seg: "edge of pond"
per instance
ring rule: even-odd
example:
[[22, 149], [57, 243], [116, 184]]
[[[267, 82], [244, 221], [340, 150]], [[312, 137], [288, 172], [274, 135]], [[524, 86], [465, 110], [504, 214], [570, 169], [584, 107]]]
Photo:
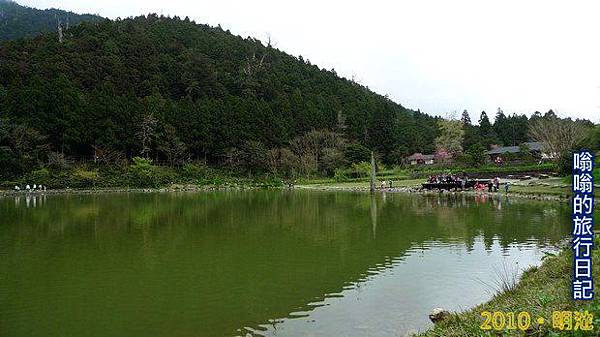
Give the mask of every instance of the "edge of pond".
[[[500, 192], [487, 192], [465, 191], [423, 190], [418, 188], [404, 187], [399, 188], [378, 189], [373, 193], [398, 193], [424, 195], [457, 195], [480, 196], [495, 197], [504, 196], [520, 198], [532, 200], [561, 202], [570, 200], [570, 196], [559, 195], [521, 192], [508, 193]], [[301, 190], [317, 191], [346, 192], [370, 193], [369, 189], [365, 188], [354, 188], [334, 187], [322, 186], [300, 185], [294, 188]]]
[[[0, 190], [0, 198], [27, 195], [64, 195], [69, 194], [76, 195], [99, 194], [128, 193], [172, 193], [181, 192], [194, 193], [220, 191], [239, 191], [262, 190], [299, 190], [321, 192], [341, 192], [370, 193], [368, 188], [357, 187], [351, 188], [326, 186], [298, 185], [292, 188], [282, 187], [272, 187], [268, 188], [253, 186], [196, 186], [191, 185], [183, 187], [143, 188], [129, 188], [125, 187], [117, 188], [77, 189], [29, 190], [31, 191], [22, 190], [18, 191], [12, 190]], [[493, 197], [506, 196], [532, 200], [561, 202], [570, 200], [570, 196], [565, 195], [545, 194], [541, 193], [513, 192], [506, 193], [502, 192], [451, 191], [440, 191], [424, 190], [413, 187], [403, 187], [399, 188], [378, 189], [373, 193], [396, 193], [426, 195], [460, 195]]]

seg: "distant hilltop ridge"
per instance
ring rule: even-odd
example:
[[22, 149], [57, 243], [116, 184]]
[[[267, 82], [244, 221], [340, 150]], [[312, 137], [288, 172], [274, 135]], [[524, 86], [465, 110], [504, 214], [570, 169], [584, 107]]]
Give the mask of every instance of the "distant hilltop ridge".
[[12, 40], [27, 37], [33, 37], [43, 33], [56, 31], [59, 23], [66, 25], [76, 25], [82, 22], [89, 21], [98, 21], [104, 19], [98, 15], [84, 14], [79, 14], [54, 8], [43, 10], [23, 6], [11, 0], [0, 0], [0, 42], [8, 40]]

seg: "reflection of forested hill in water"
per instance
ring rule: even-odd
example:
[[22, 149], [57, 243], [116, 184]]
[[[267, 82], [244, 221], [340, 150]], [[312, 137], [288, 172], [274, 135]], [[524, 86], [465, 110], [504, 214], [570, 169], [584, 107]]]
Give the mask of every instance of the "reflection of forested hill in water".
[[[172, 334], [172, 324], [163, 324], [167, 320], [179, 320], [188, 324], [174, 334], [188, 335], [202, 331], [208, 335], [234, 334], [239, 327], [255, 327], [271, 319], [287, 317], [294, 312], [310, 310], [311, 305], [365, 278], [369, 272], [399, 260], [412, 248], [430, 246], [436, 242], [462, 244], [470, 249], [477, 238], [482, 237], [488, 249], [496, 239], [503, 248], [515, 243], [556, 243], [568, 234], [568, 208], [560, 205], [488, 199], [481, 204], [463, 196], [411, 196], [395, 194], [370, 196], [365, 194], [284, 192], [201, 193], [199, 194], [146, 194], [50, 197], [36, 202], [37, 208], [26, 208], [23, 200], [17, 209], [11, 199], [0, 200], [0, 213], [12, 221], [0, 227], [1, 253], [23, 257], [17, 266], [49, 275], [65, 275], [66, 281], [86, 288], [86, 306], [99, 310], [110, 307], [121, 315], [144, 323], [137, 327], [152, 335]], [[99, 324], [92, 312], [71, 310], [76, 305], [56, 309], [53, 315], [41, 315], [35, 319], [79, 320]], [[23, 296], [45, 298], [48, 294], [35, 294], [44, 289], [22, 286], [32, 292]], [[126, 322], [110, 322], [115, 331], [125, 332]], [[130, 312], [131, 308], [146, 308], [141, 312]], [[150, 321], [146, 320], [148, 314], [157, 315]], [[36, 282], [22, 278], [19, 282]], [[55, 300], [60, 303], [60, 296], [57, 292]]]

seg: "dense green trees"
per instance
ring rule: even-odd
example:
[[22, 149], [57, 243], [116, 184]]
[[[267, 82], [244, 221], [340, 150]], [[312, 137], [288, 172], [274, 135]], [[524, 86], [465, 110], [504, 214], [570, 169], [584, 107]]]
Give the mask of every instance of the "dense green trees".
[[[277, 149], [301, 159], [305, 150], [293, 145], [294, 141], [316, 130], [337, 134], [356, 149], [375, 150], [386, 163], [397, 163], [407, 152], [431, 152], [437, 135], [436, 118], [405, 108], [357, 83], [339, 77], [332, 71], [323, 70], [300, 58], [296, 58], [251, 38], [241, 38], [219, 28], [200, 25], [185, 19], [149, 15], [132, 19], [83, 23], [66, 30], [63, 43], [54, 32], [31, 40], [26, 39], [6, 42], [0, 46], [0, 85], [1, 115], [8, 124], [29, 127], [44, 138], [49, 151], [59, 152], [75, 160], [94, 159], [98, 151], [122, 158], [140, 156], [174, 165], [199, 158], [214, 166], [235, 163], [245, 171], [267, 170], [268, 151]], [[346, 149], [335, 146], [320, 158], [329, 163], [317, 163], [315, 172], [332, 173], [331, 164], [346, 164]], [[240, 154], [249, 151], [265, 153], [239, 161]], [[38, 165], [43, 165], [48, 159], [40, 156]]]
[[464, 110], [461, 119], [463, 126], [464, 133], [463, 144], [462, 144], [464, 149], [467, 149], [476, 144], [481, 145], [482, 141], [481, 140], [481, 136], [480, 131], [478, 126], [472, 124], [471, 119], [467, 110]]
[[[520, 114], [505, 115], [503, 110], [499, 107], [492, 124], [485, 110], [481, 114], [477, 125], [473, 125], [467, 111], [464, 111], [462, 116], [464, 135], [463, 148], [468, 149], [475, 145], [481, 145], [488, 149], [491, 145], [508, 146], [517, 146], [523, 143], [531, 140], [529, 129], [530, 121], [526, 115]], [[538, 113], [537, 117], [533, 115], [532, 120], [542, 115]]]
[[528, 141], [529, 137], [528, 120], [527, 116], [514, 114], [506, 117], [501, 108], [498, 108], [493, 127], [495, 133], [502, 144], [506, 146], [517, 146], [522, 143]]
[[487, 148], [495, 144], [500, 144], [499, 140], [486, 112], [482, 110], [479, 120], [478, 124], [479, 138], [479, 142]]
[[477, 143], [470, 146], [465, 152], [465, 162], [471, 167], [479, 167], [485, 164], [488, 159], [486, 153], [485, 154], [486, 148]]
[[588, 147], [596, 150], [600, 149], [600, 125], [597, 125], [590, 129], [590, 131], [586, 137], [586, 142]]

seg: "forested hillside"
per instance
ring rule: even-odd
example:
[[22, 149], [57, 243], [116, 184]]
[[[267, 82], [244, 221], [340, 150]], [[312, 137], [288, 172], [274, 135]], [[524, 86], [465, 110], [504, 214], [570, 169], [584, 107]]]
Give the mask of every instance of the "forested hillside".
[[338, 77], [334, 71], [323, 70], [301, 57], [296, 58], [251, 38], [242, 38], [216, 27], [197, 24], [189, 20], [150, 15], [131, 19], [82, 23], [65, 31], [63, 43], [55, 32], [34, 38], [6, 42], [0, 45], [0, 110], [1, 117], [0, 138], [2, 167], [11, 168], [2, 173], [16, 175], [48, 162], [49, 157], [59, 154], [65, 158], [109, 161], [113, 158], [140, 156], [174, 164], [197, 159], [246, 171], [266, 171], [270, 165], [284, 172], [331, 173], [333, 168], [364, 159], [372, 148], [384, 162], [394, 163], [407, 153], [433, 151], [437, 129], [436, 118], [407, 109], [357, 83]]
[[9, 40], [26, 37], [33, 37], [45, 32], [57, 31], [59, 24], [66, 28], [72, 25], [76, 25], [84, 21], [97, 21], [103, 19], [95, 15], [81, 15], [74, 13], [56, 9], [41, 10], [22, 6], [10, 0], [0, 0], [0, 41]]

